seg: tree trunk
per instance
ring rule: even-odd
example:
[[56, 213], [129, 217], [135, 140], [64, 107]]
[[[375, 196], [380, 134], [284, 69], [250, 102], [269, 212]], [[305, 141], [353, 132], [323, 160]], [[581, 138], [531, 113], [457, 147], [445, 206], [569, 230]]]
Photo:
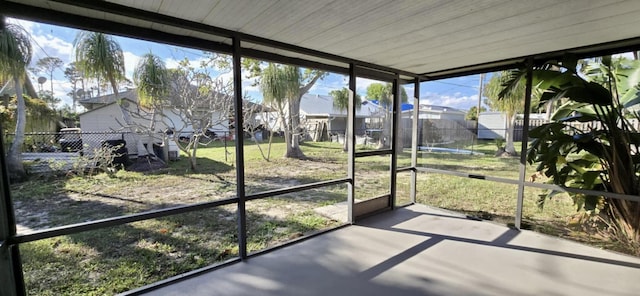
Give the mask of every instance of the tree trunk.
[[[291, 100], [289, 104], [289, 119], [290, 124], [285, 134], [285, 139], [287, 143], [287, 148], [284, 158], [291, 158], [302, 159], [307, 158], [301, 150], [299, 145], [300, 139], [300, 134], [301, 130], [299, 113], [300, 99], [295, 100]], [[286, 134], [289, 134], [289, 140], [286, 139]]]
[[347, 131], [346, 129], [344, 135], [343, 151], [344, 152], [348, 152], [348, 138], [349, 136]]
[[640, 203], [633, 201], [617, 199], [608, 199], [612, 212], [609, 216], [617, 222], [618, 229], [623, 232], [622, 235], [632, 241], [637, 243], [640, 242]]
[[516, 114], [509, 114], [507, 120], [507, 131], [505, 135], [506, 141], [505, 148], [505, 152], [513, 156], [517, 155], [517, 153], [514, 146], [514, 131], [516, 116]]
[[154, 134], [156, 115], [156, 108], [154, 107], [151, 114], [151, 118], [148, 131], [148, 135], [146, 149], [146, 154], [140, 155], [139, 153], [139, 156], [144, 156], [157, 157], [153, 148], [154, 142]]
[[14, 79], [17, 101], [16, 116], [17, 118], [15, 132], [15, 136], [9, 148], [6, 160], [9, 177], [12, 182], [19, 182], [25, 180], [27, 175], [22, 160], [22, 147], [24, 142], [26, 123], [26, 107], [19, 76], [15, 75]]
[[190, 166], [192, 171], [195, 172], [197, 171], [197, 157], [196, 159], [198, 145], [199, 141], [199, 137], [198, 135], [194, 135], [191, 140], [192, 141], [190, 149], [191, 149], [189, 156]]
[[391, 111], [387, 110], [386, 109], [385, 114], [381, 136], [379, 142], [378, 149], [382, 149], [389, 148], [390, 146], [390, 141], [392, 137], [391, 133], [392, 127], [392, 116]]

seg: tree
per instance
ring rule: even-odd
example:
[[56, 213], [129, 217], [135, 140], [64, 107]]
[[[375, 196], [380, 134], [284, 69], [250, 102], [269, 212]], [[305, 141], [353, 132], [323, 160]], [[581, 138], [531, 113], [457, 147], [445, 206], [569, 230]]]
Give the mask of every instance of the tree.
[[[565, 99], [566, 103], [556, 110], [550, 122], [531, 130], [530, 136], [533, 140], [527, 154], [528, 163], [538, 163], [537, 170], [544, 173], [552, 183], [573, 188], [603, 191], [635, 196], [640, 195], [640, 147], [639, 131], [631, 124], [627, 116], [640, 120], [640, 114], [636, 111], [640, 101], [640, 61], [623, 59], [613, 60], [609, 57], [605, 57], [600, 61], [591, 63], [582, 67], [583, 74], [577, 71], [577, 62], [570, 58], [560, 62], [550, 62], [533, 71], [534, 85], [545, 92], [541, 96], [540, 104], [555, 100]], [[607, 224], [619, 238], [623, 238], [640, 253], [640, 202], [631, 200], [618, 199], [577, 193], [569, 193], [579, 208], [608, 217]], [[546, 196], [551, 197], [558, 192], [551, 192]], [[555, 66], [560, 70], [551, 70], [550, 66]]]
[[64, 63], [60, 58], [54, 57], [46, 57], [38, 60], [36, 63], [35, 67], [38, 72], [46, 73], [49, 77], [51, 97], [54, 93], [53, 84], [53, 75], [56, 70], [62, 67]]
[[[78, 100], [84, 97], [85, 92], [86, 92], [84, 84], [84, 80], [81, 73], [77, 68], [75, 62], [71, 62], [64, 70], [64, 75], [72, 85], [72, 90], [69, 94], [72, 98], [73, 102], [72, 107], [73, 111], [75, 112]], [[78, 83], [80, 83], [80, 88], [78, 88]]]
[[[341, 111], [347, 111], [349, 104], [350, 94], [350, 90], [346, 88], [343, 88], [339, 90], [333, 90], [329, 93], [333, 98], [333, 107]], [[362, 101], [361, 97], [357, 94], [355, 94], [354, 99], [354, 103], [358, 111], [361, 107]], [[348, 135], [346, 129], [345, 132], [344, 145], [343, 150], [346, 152], [348, 149]]]
[[[115, 39], [108, 35], [98, 32], [82, 31], [77, 34], [73, 44], [75, 59], [75, 65], [80, 72], [87, 78], [94, 78], [100, 81], [101, 79], [109, 81], [113, 92], [118, 97], [118, 82], [124, 80], [125, 72], [124, 54], [120, 46]], [[127, 111], [123, 105], [120, 106], [124, 121], [128, 125], [133, 124]]]
[[[133, 79], [136, 86], [140, 106], [151, 110], [151, 118], [147, 129], [148, 139], [146, 148], [149, 155], [155, 155], [153, 149], [155, 128], [156, 124], [156, 115], [163, 105], [164, 99], [169, 92], [170, 84], [167, 70], [165, 65], [161, 58], [151, 53], [147, 53], [139, 60], [133, 74]], [[138, 147], [139, 150], [144, 147]], [[165, 142], [163, 137], [163, 143]]]
[[519, 81], [512, 86], [509, 92], [503, 93], [505, 86], [511, 79], [514, 73], [510, 71], [501, 71], [492, 76], [488, 83], [484, 87], [484, 96], [488, 98], [486, 102], [492, 110], [503, 112], [506, 118], [507, 129], [505, 135], [505, 152], [510, 155], [517, 155], [514, 145], [514, 129], [517, 113], [524, 111], [525, 93], [525, 83]]
[[304, 159], [305, 157], [299, 146], [302, 129], [300, 122], [300, 103], [303, 95], [320, 79], [325, 76], [325, 72], [314, 70], [306, 70], [304, 74], [300, 72], [299, 68], [295, 66], [285, 65], [278, 65], [270, 62], [264, 70], [254, 66], [257, 61], [244, 66], [259, 72], [253, 74], [260, 77], [259, 83], [265, 101], [275, 107], [278, 111], [285, 130], [286, 151], [284, 157], [289, 158], [293, 158]]
[[[249, 101], [245, 99], [243, 103], [243, 131], [250, 134], [252, 139], [254, 139], [257, 147], [263, 159], [267, 161], [270, 161], [271, 150], [273, 137], [273, 131], [277, 124], [277, 120], [271, 120], [271, 109], [259, 103]], [[265, 130], [269, 131], [269, 136], [266, 154], [263, 150], [257, 135]]]
[[[367, 87], [366, 93], [367, 99], [377, 100], [379, 101], [379, 105], [384, 107], [385, 109], [389, 110], [391, 106], [392, 102], [393, 94], [393, 87], [391, 83], [384, 83], [386, 84], [378, 83], [373, 83]], [[404, 87], [401, 87], [401, 99], [403, 103], [408, 102], [408, 96]]]
[[[465, 116], [465, 120], [469, 120], [476, 121], [478, 120], [478, 111], [477, 106], [472, 106], [467, 112]], [[480, 111], [481, 112], [485, 112], [486, 110], [487, 109], [483, 106], [481, 106]]]
[[[393, 85], [390, 83], [374, 83], [367, 87], [367, 98], [371, 100], [378, 100], [378, 104], [384, 109], [384, 126], [382, 130], [382, 136], [380, 137], [379, 148], [388, 147], [388, 142], [386, 139], [391, 139], [391, 127], [392, 115], [391, 113], [393, 101]], [[400, 87], [401, 91], [401, 102], [408, 102], [408, 97], [404, 88], [405, 87]], [[402, 143], [402, 141], [400, 135], [395, 135], [398, 143]]]
[[26, 72], [26, 66], [30, 63], [32, 55], [32, 49], [29, 35], [24, 28], [14, 24], [7, 24], [4, 17], [1, 17], [0, 24], [0, 79], [7, 80], [12, 78], [16, 92], [16, 121], [15, 136], [13, 141], [9, 147], [6, 160], [9, 176], [12, 181], [22, 181], [26, 176], [26, 172], [21, 157], [23, 143], [26, 124], [26, 107], [22, 87]]
[[171, 111], [161, 113], [163, 122], [172, 132], [171, 136], [181, 151], [188, 155], [192, 172], [197, 170], [197, 148], [201, 145], [205, 145], [214, 139], [209, 135], [209, 129], [218, 126], [229, 126], [229, 115], [233, 107], [234, 100], [232, 83], [223, 81], [220, 77], [214, 79], [209, 71], [213, 60], [202, 62], [199, 68], [192, 67], [187, 59], [179, 63], [178, 69], [169, 69], [170, 87], [167, 104], [171, 106]]
[[[125, 80], [125, 70], [124, 55], [120, 46], [114, 38], [108, 35], [99, 32], [81, 31], [77, 35], [74, 41], [74, 50], [76, 67], [82, 73], [84, 77], [97, 79], [98, 85], [98, 96], [101, 81], [108, 81], [116, 98], [118, 97], [118, 82]], [[136, 124], [131, 120], [131, 115], [125, 104], [119, 104], [120, 110], [124, 121], [123, 128], [133, 131], [132, 127]], [[149, 154], [142, 144], [140, 140], [136, 136], [136, 144], [139, 156], [145, 156]]]

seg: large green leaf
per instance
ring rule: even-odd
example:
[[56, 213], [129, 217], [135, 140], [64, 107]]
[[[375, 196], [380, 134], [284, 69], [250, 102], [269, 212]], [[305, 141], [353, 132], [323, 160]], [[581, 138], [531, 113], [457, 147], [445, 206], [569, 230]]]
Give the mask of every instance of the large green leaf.
[[612, 97], [610, 92], [605, 88], [599, 84], [594, 82], [589, 82], [584, 85], [569, 86], [563, 89], [559, 92], [557, 96], [563, 98], [567, 98], [573, 101], [581, 103], [585, 103], [603, 106], [607, 106], [612, 104]]
[[637, 89], [639, 88], [634, 87], [630, 89], [620, 97], [620, 104], [625, 108], [629, 108], [637, 105], [640, 104], [640, 90]]
[[580, 85], [586, 82], [581, 78], [576, 76], [569, 72], [563, 72], [552, 70], [544, 70], [540, 69], [533, 72], [533, 85], [537, 85], [538, 88], [543, 90], [558, 89], [563, 89], [571, 86], [575, 86]]

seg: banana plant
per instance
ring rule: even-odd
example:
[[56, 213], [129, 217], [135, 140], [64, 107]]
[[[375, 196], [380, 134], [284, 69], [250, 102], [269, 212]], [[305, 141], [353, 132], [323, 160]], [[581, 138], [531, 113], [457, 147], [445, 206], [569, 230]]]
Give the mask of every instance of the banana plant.
[[[529, 135], [532, 140], [527, 153], [527, 161], [531, 164], [537, 164], [537, 171], [542, 172], [549, 178], [549, 183], [574, 188], [603, 191], [637, 196], [640, 192], [640, 134], [629, 118], [639, 118], [636, 107], [640, 104], [640, 61], [621, 58], [602, 57], [604, 58], [580, 64], [574, 59], [569, 59], [559, 62], [549, 62], [533, 70], [533, 83], [536, 90], [541, 92], [540, 101], [541, 106], [549, 101], [564, 102], [551, 117], [551, 121], [531, 130]], [[640, 202], [627, 200], [607, 198], [582, 194], [570, 193], [579, 210], [593, 211], [597, 210], [609, 216], [617, 229], [623, 232], [626, 237], [638, 242], [640, 238]], [[510, 82], [505, 85], [505, 93], [513, 83], [521, 83], [525, 71], [518, 71]], [[559, 192], [549, 192], [541, 197], [540, 204], [554, 195]]]

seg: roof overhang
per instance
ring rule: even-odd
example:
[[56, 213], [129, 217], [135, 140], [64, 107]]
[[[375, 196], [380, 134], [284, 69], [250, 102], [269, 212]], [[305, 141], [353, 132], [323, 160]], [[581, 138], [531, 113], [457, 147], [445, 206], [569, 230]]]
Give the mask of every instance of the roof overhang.
[[233, 38], [241, 39], [241, 53], [245, 56], [315, 68], [346, 74], [351, 63], [359, 68], [359, 76], [383, 79], [399, 78], [405, 80], [439, 78], [515, 66], [528, 58], [543, 60], [570, 53], [585, 57], [637, 48], [640, 43], [640, 1], [571, 0], [567, 1], [548, 0], [526, 1], [495, 0], [483, 1], [472, 0], [444, 1], [387, 0], [351, 1], [340, 0], [310, 1], [195, 0], [189, 1], [138, 1], [4, 0], [0, 9], [4, 15], [92, 30], [214, 51], [231, 53]]

